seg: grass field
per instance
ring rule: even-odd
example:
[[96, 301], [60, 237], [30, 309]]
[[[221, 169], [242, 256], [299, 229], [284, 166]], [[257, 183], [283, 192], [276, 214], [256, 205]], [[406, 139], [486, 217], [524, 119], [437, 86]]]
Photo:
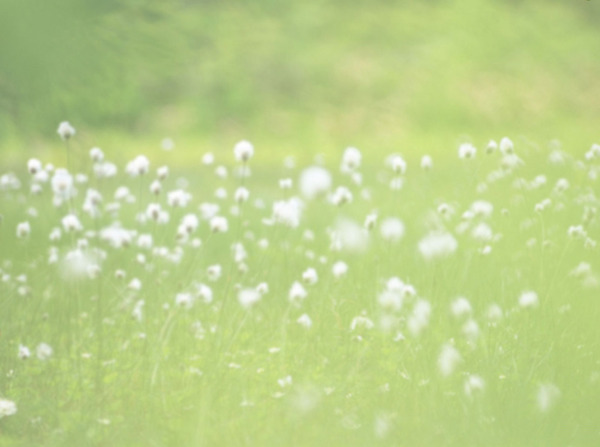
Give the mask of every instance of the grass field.
[[[452, 157], [419, 160], [422, 154], [384, 159], [349, 149], [320, 159], [261, 163], [262, 148], [240, 144], [187, 168], [180, 166], [168, 173], [152, 160], [137, 158], [113, 174], [106, 160], [73, 157], [74, 135], [55, 156], [56, 168], [33, 160], [1, 178], [0, 270], [0, 445], [144, 445], [331, 445], [592, 446], [600, 444], [600, 378], [598, 214], [599, 203], [600, 147], [589, 144], [566, 151], [506, 139], [497, 147], [454, 145]], [[72, 165], [69, 172], [57, 168]]]

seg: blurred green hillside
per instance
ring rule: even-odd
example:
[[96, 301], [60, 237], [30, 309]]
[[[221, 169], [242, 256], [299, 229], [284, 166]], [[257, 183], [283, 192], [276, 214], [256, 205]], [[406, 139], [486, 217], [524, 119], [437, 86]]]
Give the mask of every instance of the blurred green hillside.
[[110, 154], [157, 150], [163, 137], [173, 137], [181, 160], [192, 160], [200, 150], [229, 150], [238, 139], [250, 138], [262, 152], [281, 156], [282, 152], [310, 155], [355, 145], [368, 152], [403, 152], [455, 150], [455, 143], [466, 138], [479, 145], [503, 135], [543, 144], [556, 137], [568, 144], [567, 148], [581, 153], [600, 138], [600, 2], [593, 0], [513, 0], [333, 1], [307, 0], [300, 2], [263, 1], [121, 0], [1, 0], [0, 5], [0, 148], [5, 160], [40, 151], [60, 146], [55, 130], [59, 121], [70, 120], [78, 130], [79, 143], [84, 149], [99, 144]]

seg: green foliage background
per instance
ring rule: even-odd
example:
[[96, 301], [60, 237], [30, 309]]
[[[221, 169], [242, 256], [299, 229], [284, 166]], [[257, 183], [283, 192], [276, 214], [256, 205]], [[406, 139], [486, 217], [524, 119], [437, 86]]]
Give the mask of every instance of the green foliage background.
[[278, 148], [295, 153], [327, 152], [350, 144], [381, 153], [420, 146], [431, 152], [468, 136], [477, 143], [506, 134], [523, 135], [542, 144], [556, 137], [584, 151], [597, 136], [600, 111], [600, 27], [600, 5], [594, 1], [441, 0], [415, 1], [325, 1], [279, 2], [124, 0], [3, 0], [0, 4], [0, 141], [3, 154], [21, 151], [24, 142], [44, 145], [54, 140], [56, 123], [64, 119], [95, 136], [82, 144], [113, 146], [125, 138], [155, 145], [165, 136], [172, 136], [180, 145], [179, 157], [184, 160], [195, 155], [198, 145], [230, 148], [238, 138], [250, 138], [269, 153]]

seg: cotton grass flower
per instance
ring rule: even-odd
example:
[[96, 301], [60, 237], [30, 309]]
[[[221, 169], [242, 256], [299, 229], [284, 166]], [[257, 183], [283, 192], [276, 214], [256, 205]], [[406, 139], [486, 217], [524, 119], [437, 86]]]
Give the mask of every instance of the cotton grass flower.
[[519, 300], [519, 305], [523, 308], [533, 308], [538, 306], [539, 305], [539, 301], [537, 293], [533, 291], [525, 291], [520, 295]]
[[26, 221], [18, 224], [16, 228], [16, 234], [17, 238], [22, 239], [26, 238], [27, 237], [31, 234], [31, 227], [30, 222]]
[[306, 329], [310, 329], [312, 326], [312, 321], [309, 315], [305, 313], [299, 317], [296, 321], [298, 324]]
[[299, 182], [300, 191], [305, 198], [312, 199], [324, 195], [331, 189], [332, 183], [332, 177], [328, 170], [319, 166], [311, 166], [302, 171]]
[[211, 219], [209, 224], [210, 228], [213, 233], [224, 233], [228, 231], [228, 222], [226, 218], [222, 216], [216, 216]]
[[36, 348], [36, 355], [39, 360], [44, 361], [48, 360], [53, 354], [53, 348], [49, 345], [46, 343], [40, 343]]
[[236, 160], [243, 163], [247, 163], [251, 159], [254, 154], [254, 146], [248, 140], [243, 140], [239, 142], [234, 146], [234, 155]]
[[462, 360], [462, 358], [460, 354], [456, 348], [450, 344], [445, 344], [442, 349], [438, 358], [438, 368], [442, 376], [445, 377], [452, 375]]
[[289, 291], [288, 296], [290, 302], [294, 303], [298, 303], [303, 300], [307, 297], [307, 292], [303, 285], [299, 282], [295, 281], [292, 285]]
[[474, 158], [476, 154], [476, 148], [470, 143], [464, 143], [459, 146], [458, 153], [458, 155], [460, 159], [467, 159]]
[[17, 413], [17, 408], [16, 403], [12, 401], [7, 399], [0, 398], [0, 419], [4, 418], [4, 417], [13, 415]]
[[405, 232], [405, 228], [403, 222], [397, 218], [391, 217], [383, 220], [380, 225], [380, 233], [383, 239], [392, 243], [397, 242], [403, 237]]
[[480, 393], [484, 390], [485, 386], [485, 381], [479, 376], [470, 374], [467, 378], [464, 383], [464, 390], [465, 394], [469, 397], [473, 397], [475, 394]]
[[342, 159], [341, 168], [341, 172], [351, 172], [355, 170], [360, 167], [362, 158], [361, 152], [357, 148], [353, 147], [349, 147], [345, 149]]
[[59, 126], [57, 130], [58, 135], [64, 140], [68, 140], [76, 134], [76, 130], [68, 121], [64, 121], [59, 124]]
[[26, 346], [22, 345], [19, 345], [18, 352], [18, 358], [22, 360], [26, 360], [30, 358], [31, 357], [31, 353], [30, 349]]
[[149, 169], [150, 163], [147, 157], [143, 155], [139, 155], [129, 162], [126, 167], [126, 171], [130, 176], [135, 177], [143, 175], [148, 173]]
[[317, 283], [318, 279], [318, 275], [315, 269], [313, 268], [309, 268], [303, 272], [302, 277], [303, 282], [309, 285], [313, 285]]
[[27, 164], [28, 170], [31, 175], [34, 175], [42, 171], [42, 163], [37, 159], [30, 159]]
[[248, 309], [254, 305], [260, 300], [262, 295], [255, 289], [251, 288], [243, 288], [238, 293], [238, 301], [243, 308]]
[[348, 271], [348, 267], [346, 263], [342, 261], [338, 261], [333, 264], [332, 269], [332, 273], [335, 278], [338, 279], [346, 275]]
[[450, 233], [444, 232], [433, 232], [428, 235], [419, 241], [418, 246], [419, 251], [425, 260], [429, 261], [435, 259], [449, 256], [455, 252], [458, 246], [458, 242], [456, 240]]

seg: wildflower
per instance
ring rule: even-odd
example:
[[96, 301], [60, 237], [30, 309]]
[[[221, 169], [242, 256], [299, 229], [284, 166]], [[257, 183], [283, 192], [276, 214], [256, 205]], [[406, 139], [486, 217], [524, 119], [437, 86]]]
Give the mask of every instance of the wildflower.
[[293, 182], [291, 178], [285, 178], [279, 180], [279, 185], [280, 189], [285, 190], [291, 189], [293, 184]]
[[154, 180], [150, 185], [150, 187], [149, 188], [151, 193], [155, 195], [159, 195], [161, 193], [162, 189], [162, 185], [159, 180]]
[[137, 157], [128, 163], [126, 167], [126, 171], [129, 175], [133, 177], [140, 176], [146, 174], [149, 170], [150, 163], [147, 157], [143, 155], [138, 155]]
[[396, 154], [392, 154], [387, 158], [386, 163], [391, 169], [394, 173], [402, 175], [405, 174], [407, 167], [405, 160], [401, 156]]
[[301, 200], [297, 198], [291, 198], [287, 200], [276, 201], [273, 205], [272, 217], [275, 223], [279, 223], [291, 228], [296, 228], [300, 223], [300, 221], [303, 204]]
[[372, 230], [374, 227], [377, 221], [378, 216], [374, 213], [370, 213], [372, 214], [367, 215], [365, 219], [364, 226], [367, 230]]
[[238, 300], [242, 307], [247, 309], [251, 307], [260, 300], [261, 294], [255, 289], [250, 288], [241, 289], [238, 293]]
[[350, 190], [343, 186], [339, 186], [335, 191], [332, 196], [331, 201], [334, 205], [339, 206], [348, 203], [352, 202], [353, 196]]
[[16, 229], [16, 233], [17, 237], [21, 239], [29, 236], [31, 232], [31, 227], [29, 222], [25, 221], [18, 224]]
[[141, 281], [137, 278], [134, 278], [129, 282], [128, 287], [130, 290], [137, 291], [141, 290], [142, 285]]
[[381, 307], [386, 310], [393, 311], [398, 311], [402, 308], [403, 301], [401, 293], [398, 291], [388, 289], [379, 294], [378, 298], [378, 302]]
[[75, 130], [68, 121], [64, 121], [59, 124], [57, 131], [57, 132], [62, 139], [66, 141], [76, 134]]
[[392, 242], [397, 242], [403, 237], [405, 230], [404, 224], [400, 219], [391, 217], [383, 220], [380, 226], [380, 232], [382, 237], [386, 240]]
[[332, 182], [331, 174], [324, 168], [317, 166], [314, 166], [307, 168], [301, 173], [300, 180], [300, 189], [302, 193], [306, 198], [313, 199], [326, 193], [331, 188]]
[[73, 214], [70, 214], [62, 218], [62, 224], [65, 231], [66, 232], [80, 231], [84, 229], [81, 223], [77, 217]]
[[143, 308], [145, 304], [144, 300], [138, 300], [135, 304], [133, 309], [132, 312], [132, 318], [138, 322], [142, 322], [143, 318]]
[[215, 264], [217, 265], [212, 265], [207, 268], [207, 275], [209, 280], [215, 282], [213, 281], [217, 281], [220, 278], [222, 273], [222, 269], [221, 265]]
[[42, 171], [42, 166], [41, 162], [37, 159], [30, 159], [27, 164], [29, 173], [32, 175], [38, 174], [36, 173], [40, 172], [44, 172], [46, 171]]
[[421, 159], [421, 163], [420, 164], [421, 168], [425, 171], [427, 171], [431, 170], [433, 166], [433, 162], [432, 157], [428, 155], [424, 155]]
[[178, 293], [175, 298], [175, 304], [179, 307], [185, 308], [186, 309], [190, 309], [193, 305], [193, 298], [191, 294], [187, 293]]
[[288, 298], [289, 296], [289, 301], [292, 302], [296, 303], [303, 300], [307, 297], [307, 293], [306, 290], [301, 283], [295, 281], [292, 285], [289, 291]]
[[234, 155], [237, 160], [244, 163], [248, 162], [254, 154], [254, 146], [248, 141], [244, 140], [237, 143], [234, 147]]
[[168, 166], [162, 166], [158, 168], [157, 169], [157, 176], [160, 181], [164, 181], [168, 176], [169, 174], [169, 170]]
[[464, 297], [459, 297], [451, 303], [451, 311], [454, 316], [458, 318], [471, 314], [472, 308], [470, 302]]
[[305, 328], [308, 329], [310, 329], [312, 325], [312, 321], [308, 314], [304, 313], [296, 320], [298, 324], [299, 324]]
[[200, 283], [195, 285], [195, 291], [196, 297], [200, 298], [204, 303], [209, 304], [213, 301], [213, 292], [211, 288], [204, 284]]
[[213, 153], [209, 152], [208, 152], [204, 154], [202, 158], [202, 163], [205, 165], [210, 165], [214, 163], [215, 158]]
[[192, 198], [191, 194], [181, 189], [171, 191], [167, 193], [167, 203], [172, 207], [186, 207]]
[[44, 361], [49, 359], [53, 354], [53, 350], [51, 346], [45, 343], [41, 343], [37, 346], [36, 351], [36, 355], [38, 359]]
[[429, 323], [429, 321], [431, 314], [431, 305], [427, 300], [419, 299], [415, 304], [411, 315], [408, 320], [408, 329], [414, 336], [418, 336], [422, 331]]
[[434, 232], [419, 241], [418, 247], [421, 254], [426, 260], [431, 260], [437, 258], [448, 256], [455, 252], [458, 246], [456, 239], [449, 233], [443, 232]]
[[310, 268], [303, 272], [302, 277], [303, 280], [306, 284], [313, 285], [318, 281], [318, 275], [315, 269], [314, 268]]
[[503, 313], [502, 309], [499, 305], [495, 304], [491, 304], [493, 305], [490, 305], [488, 309], [487, 308], [486, 316], [492, 325], [494, 325], [503, 318]]
[[476, 149], [472, 144], [468, 143], [464, 143], [459, 146], [459, 148], [458, 152], [459, 158], [463, 159], [474, 158], [476, 154]]
[[0, 420], [4, 417], [9, 416], [16, 414], [17, 410], [17, 406], [14, 402], [7, 399], [1, 399], [0, 397]]
[[53, 176], [51, 180], [52, 187], [55, 195], [63, 198], [67, 198], [73, 195], [73, 178], [69, 172], [65, 169], [60, 168], [55, 170]]
[[209, 225], [212, 232], [215, 233], [223, 233], [228, 231], [228, 222], [226, 218], [221, 216], [214, 216], [210, 221]]
[[346, 263], [342, 261], [338, 261], [332, 265], [332, 273], [335, 278], [338, 279], [345, 275], [348, 271], [348, 267]]
[[245, 187], [239, 187], [235, 192], [234, 197], [235, 201], [239, 203], [243, 203], [247, 201], [248, 201], [250, 193], [249, 192]]
[[99, 148], [98, 147], [95, 147], [91, 148], [89, 153], [91, 160], [95, 163], [99, 163], [103, 161], [104, 159], [104, 155], [103, 151]]
[[476, 375], [472, 375], [470, 374], [465, 381], [464, 385], [464, 389], [465, 393], [468, 397], [472, 397], [475, 393], [483, 391], [485, 386], [485, 382], [480, 376]]
[[500, 142], [500, 143], [499, 147], [502, 154], [512, 154], [514, 151], [514, 145], [512, 141], [507, 137], [503, 137]]
[[19, 359], [24, 360], [28, 359], [31, 357], [31, 353], [28, 347], [23, 345], [19, 345], [18, 351], [18, 355]]
[[491, 154], [495, 152], [498, 148], [498, 145], [496, 141], [494, 140], [490, 140], [487, 145], [486, 148], [486, 153]]
[[445, 344], [442, 348], [441, 352], [438, 358], [438, 367], [442, 376], [447, 377], [451, 375], [455, 370], [459, 363], [461, 362], [462, 358], [460, 354], [456, 348], [450, 344]]
[[523, 308], [528, 308], [537, 307], [539, 303], [539, 301], [537, 293], [533, 291], [526, 291], [521, 294], [521, 295], [519, 299], [519, 305]]
[[362, 157], [361, 153], [357, 148], [353, 147], [349, 147], [345, 149], [342, 160], [341, 168], [342, 172], [350, 172], [360, 167]]
[[353, 331], [361, 329], [368, 330], [373, 329], [374, 325], [373, 321], [363, 314], [353, 318], [350, 325], [350, 330]]
[[269, 292], [269, 287], [267, 283], [266, 282], [262, 282], [257, 285], [256, 290], [262, 295], [263, 295]]

